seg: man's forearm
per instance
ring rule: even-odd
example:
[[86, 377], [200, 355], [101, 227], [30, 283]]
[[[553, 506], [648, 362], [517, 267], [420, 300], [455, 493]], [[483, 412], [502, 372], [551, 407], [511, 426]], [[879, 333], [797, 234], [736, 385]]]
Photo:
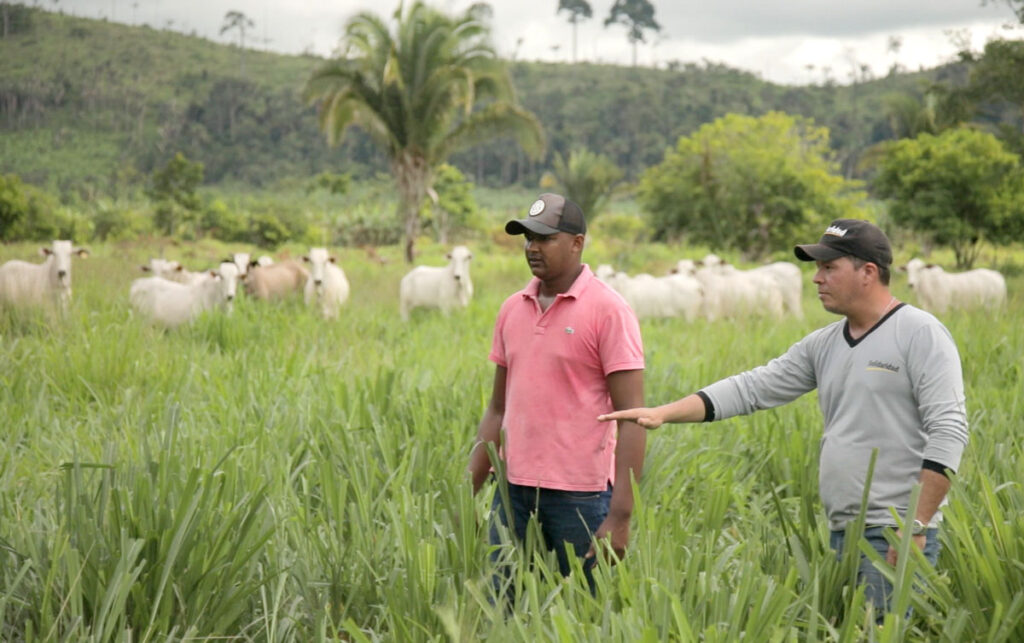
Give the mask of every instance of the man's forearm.
[[646, 430], [634, 422], [620, 421], [616, 449], [616, 477], [609, 509], [610, 515], [617, 519], [627, 519], [631, 516], [634, 503], [632, 485], [632, 479], [640, 480], [645, 457], [646, 439]]
[[658, 407], [665, 422], [672, 423], [691, 423], [704, 421], [707, 410], [704, 400], [698, 394], [694, 393], [673, 402]]
[[477, 436], [472, 448], [469, 461], [468, 470], [471, 476], [474, 494], [476, 494], [485, 481], [490, 470], [491, 464], [488, 451], [488, 444], [493, 444], [496, 450], [500, 445], [500, 431], [502, 416], [488, 408], [483, 417], [478, 428]]
[[920, 479], [922, 487], [915, 514], [915, 518], [923, 523], [928, 524], [945, 498], [951, 485], [950, 480], [943, 474], [927, 469], [922, 469]]

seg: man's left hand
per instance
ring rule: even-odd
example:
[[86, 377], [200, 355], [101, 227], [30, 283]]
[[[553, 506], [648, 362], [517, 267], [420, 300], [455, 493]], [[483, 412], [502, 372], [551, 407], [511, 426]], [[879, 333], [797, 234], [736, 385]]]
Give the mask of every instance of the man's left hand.
[[[898, 551], [894, 546], [890, 545], [887, 553], [886, 560], [889, 565], [894, 566], [898, 563]], [[912, 540], [914, 544], [919, 550], [923, 551], [926, 543], [926, 534], [912, 535]], [[902, 532], [898, 529], [896, 533], [898, 539], [902, 540]]]
[[596, 556], [595, 543], [602, 543], [601, 549], [610, 550], [615, 554], [608, 561], [613, 565], [625, 555], [629, 540], [630, 521], [628, 517], [618, 519], [609, 514], [601, 524], [594, 536], [596, 542], [592, 543], [585, 557], [588, 559]]

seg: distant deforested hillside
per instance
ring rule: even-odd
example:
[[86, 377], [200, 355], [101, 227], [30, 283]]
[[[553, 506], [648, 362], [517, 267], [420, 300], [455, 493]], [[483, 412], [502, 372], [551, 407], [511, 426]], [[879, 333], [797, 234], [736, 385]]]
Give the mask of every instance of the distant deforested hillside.
[[[19, 7], [20, 21], [0, 43], [0, 173], [17, 173], [27, 181], [59, 188], [110, 192], [147, 174], [177, 151], [204, 163], [206, 182], [228, 181], [262, 185], [283, 177], [306, 176], [325, 170], [365, 174], [387, 169], [385, 160], [362, 133], [354, 130], [337, 149], [329, 149], [317, 129], [315, 111], [301, 101], [301, 88], [321, 59], [245, 50], [174, 32], [118, 24]], [[502, 185], [520, 181], [534, 186], [554, 154], [585, 146], [610, 157], [632, 177], [660, 160], [666, 148], [702, 124], [730, 112], [761, 114], [774, 109], [810, 116], [831, 129], [837, 156], [851, 172], [860, 153], [869, 145], [890, 135], [881, 100], [890, 91], [920, 92], [923, 83], [945, 71], [905, 74], [843, 86], [786, 87], [767, 83], [750, 74], [716, 65], [685, 65], [672, 70], [513, 62], [512, 74], [521, 102], [541, 119], [549, 143], [546, 159], [531, 163], [511, 142], [502, 142], [461, 153], [454, 162], [481, 184]]]

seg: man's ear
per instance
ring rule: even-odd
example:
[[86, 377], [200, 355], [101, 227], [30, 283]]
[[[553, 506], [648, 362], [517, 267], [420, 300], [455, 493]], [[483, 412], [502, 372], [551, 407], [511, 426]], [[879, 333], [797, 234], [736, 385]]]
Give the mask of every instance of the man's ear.
[[863, 265], [865, 277], [869, 279], [873, 277], [876, 280], [880, 278], [879, 269], [877, 265], [873, 262], [868, 262]]
[[585, 244], [585, 235], [581, 234], [576, 234], [573, 239], [573, 250], [582, 253], [583, 248]]

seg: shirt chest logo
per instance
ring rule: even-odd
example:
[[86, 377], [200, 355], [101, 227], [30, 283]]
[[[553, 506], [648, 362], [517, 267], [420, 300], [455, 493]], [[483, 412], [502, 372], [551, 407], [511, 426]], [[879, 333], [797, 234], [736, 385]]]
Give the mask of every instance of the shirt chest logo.
[[893, 373], [899, 373], [901, 367], [890, 363], [877, 360], [872, 360], [868, 362], [867, 371], [877, 371]]

